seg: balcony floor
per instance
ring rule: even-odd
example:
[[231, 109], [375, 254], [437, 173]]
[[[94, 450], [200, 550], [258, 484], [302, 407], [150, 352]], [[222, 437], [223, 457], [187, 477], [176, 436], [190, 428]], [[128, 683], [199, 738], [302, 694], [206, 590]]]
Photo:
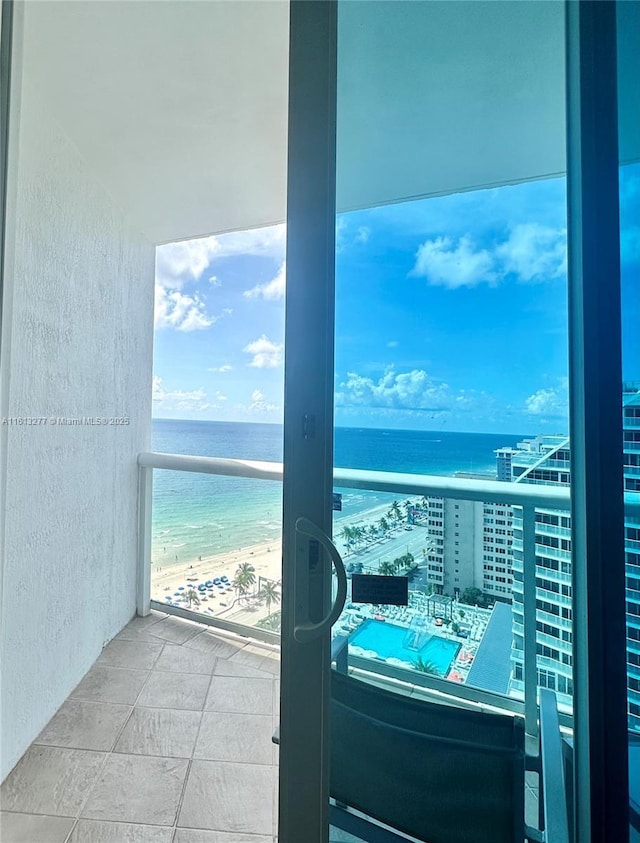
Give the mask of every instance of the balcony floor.
[[[145, 618], [135, 618], [103, 651], [99, 658], [9, 775], [0, 790], [0, 840], [4, 843], [277, 843], [277, 792], [278, 750], [271, 741], [279, 710], [279, 648], [214, 631], [210, 627], [155, 612]], [[527, 820], [533, 824], [537, 813], [537, 776], [528, 773], [526, 791]], [[357, 838], [332, 828], [330, 843], [364, 843]]]
[[14, 768], [1, 788], [0, 839], [5, 843], [272, 843], [276, 838], [277, 800], [277, 749], [271, 740], [278, 713], [279, 649], [214, 632], [208, 627], [154, 612], [146, 618], [135, 618], [103, 651], [98, 660]]

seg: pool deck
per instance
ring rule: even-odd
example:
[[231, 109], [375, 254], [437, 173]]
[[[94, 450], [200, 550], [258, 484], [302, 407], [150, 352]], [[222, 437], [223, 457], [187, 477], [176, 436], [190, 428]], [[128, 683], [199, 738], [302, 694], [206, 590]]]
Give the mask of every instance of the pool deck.
[[[454, 604], [454, 621], [462, 610], [466, 615], [457, 621], [470, 629], [468, 638], [462, 638], [456, 635], [445, 625], [437, 625], [434, 617], [427, 615], [426, 598], [411, 593], [409, 606], [374, 606], [348, 604], [342, 620], [337, 624], [336, 630], [339, 634], [348, 635], [355, 632], [365, 620], [371, 619], [390, 622], [397, 626], [409, 629], [415, 618], [420, 616], [426, 623], [424, 630], [427, 635], [434, 636], [461, 645], [447, 672], [447, 678], [460, 684], [466, 683], [476, 657], [477, 652], [483, 641], [494, 611], [474, 607], [463, 604]], [[349, 643], [349, 650], [355, 655], [373, 655], [373, 651], [367, 649], [363, 650], [356, 645]], [[508, 655], [505, 664], [510, 668], [510, 660]]]

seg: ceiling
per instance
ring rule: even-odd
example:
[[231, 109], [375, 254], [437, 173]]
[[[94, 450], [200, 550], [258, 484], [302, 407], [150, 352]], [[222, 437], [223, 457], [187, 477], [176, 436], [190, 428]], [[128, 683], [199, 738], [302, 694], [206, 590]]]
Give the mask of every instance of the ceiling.
[[[285, 220], [288, 45], [288, 3], [283, 0], [168, 0], [164, 2], [33, 0], [25, 5], [24, 75], [48, 103], [64, 129], [132, 222], [155, 243], [265, 225]], [[339, 6], [338, 207], [343, 210], [548, 176], [565, 171], [564, 104], [564, 4], [555, 0], [388, 2], [342, 1]]]

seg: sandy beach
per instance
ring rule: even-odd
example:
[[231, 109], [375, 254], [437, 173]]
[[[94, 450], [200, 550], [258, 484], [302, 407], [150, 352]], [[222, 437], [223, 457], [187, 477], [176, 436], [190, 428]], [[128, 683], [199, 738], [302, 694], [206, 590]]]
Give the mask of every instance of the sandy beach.
[[[255, 567], [256, 583], [261, 576], [278, 582], [281, 578], [281, 567], [282, 545], [281, 538], [275, 541], [262, 543], [210, 556], [179, 564], [168, 565], [154, 564], [152, 568], [152, 598], [164, 603], [166, 595], [172, 595], [181, 586], [197, 585], [208, 580], [226, 575], [232, 583], [238, 565], [247, 561]], [[228, 609], [235, 598], [235, 593], [227, 592], [225, 596], [216, 596], [208, 601], [219, 615], [221, 609]], [[204, 609], [206, 604], [202, 603], [199, 608]], [[228, 604], [224, 607], [220, 606], [220, 602]]]
[[[238, 566], [246, 561], [255, 567], [256, 591], [260, 577], [279, 582], [281, 578], [282, 539], [267, 541], [181, 563], [170, 563], [170, 552], [166, 552], [167, 564], [163, 566], [163, 551], [154, 553], [151, 578], [151, 598], [163, 603], [181, 587], [187, 588], [224, 575], [232, 583]], [[201, 602], [199, 607], [191, 607], [203, 613], [253, 623], [266, 615], [266, 609], [262, 607], [248, 608], [244, 601], [236, 604], [236, 594], [232, 591], [221, 592], [215, 587], [213, 596], [207, 593], [207, 599]], [[389, 511], [389, 504], [383, 504], [356, 515], [352, 519], [342, 518], [335, 526], [335, 542], [344, 559], [348, 560], [354, 551], [349, 552], [340, 537], [343, 526], [368, 526], [377, 522]], [[404, 539], [401, 526], [387, 540], [392, 554], [393, 538], [400, 542]], [[270, 611], [275, 611], [277, 607], [273, 605]]]

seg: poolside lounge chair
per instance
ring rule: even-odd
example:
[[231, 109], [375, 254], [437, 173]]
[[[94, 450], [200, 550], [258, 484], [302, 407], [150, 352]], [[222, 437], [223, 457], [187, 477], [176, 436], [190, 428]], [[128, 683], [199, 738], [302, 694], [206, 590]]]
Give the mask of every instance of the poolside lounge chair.
[[[334, 671], [332, 675], [331, 702], [331, 755], [330, 794], [337, 802], [355, 809], [403, 833], [431, 843], [521, 843], [524, 837], [524, 729], [521, 719], [455, 708], [396, 694]], [[365, 776], [362, 765], [362, 758], [367, 758]]]

